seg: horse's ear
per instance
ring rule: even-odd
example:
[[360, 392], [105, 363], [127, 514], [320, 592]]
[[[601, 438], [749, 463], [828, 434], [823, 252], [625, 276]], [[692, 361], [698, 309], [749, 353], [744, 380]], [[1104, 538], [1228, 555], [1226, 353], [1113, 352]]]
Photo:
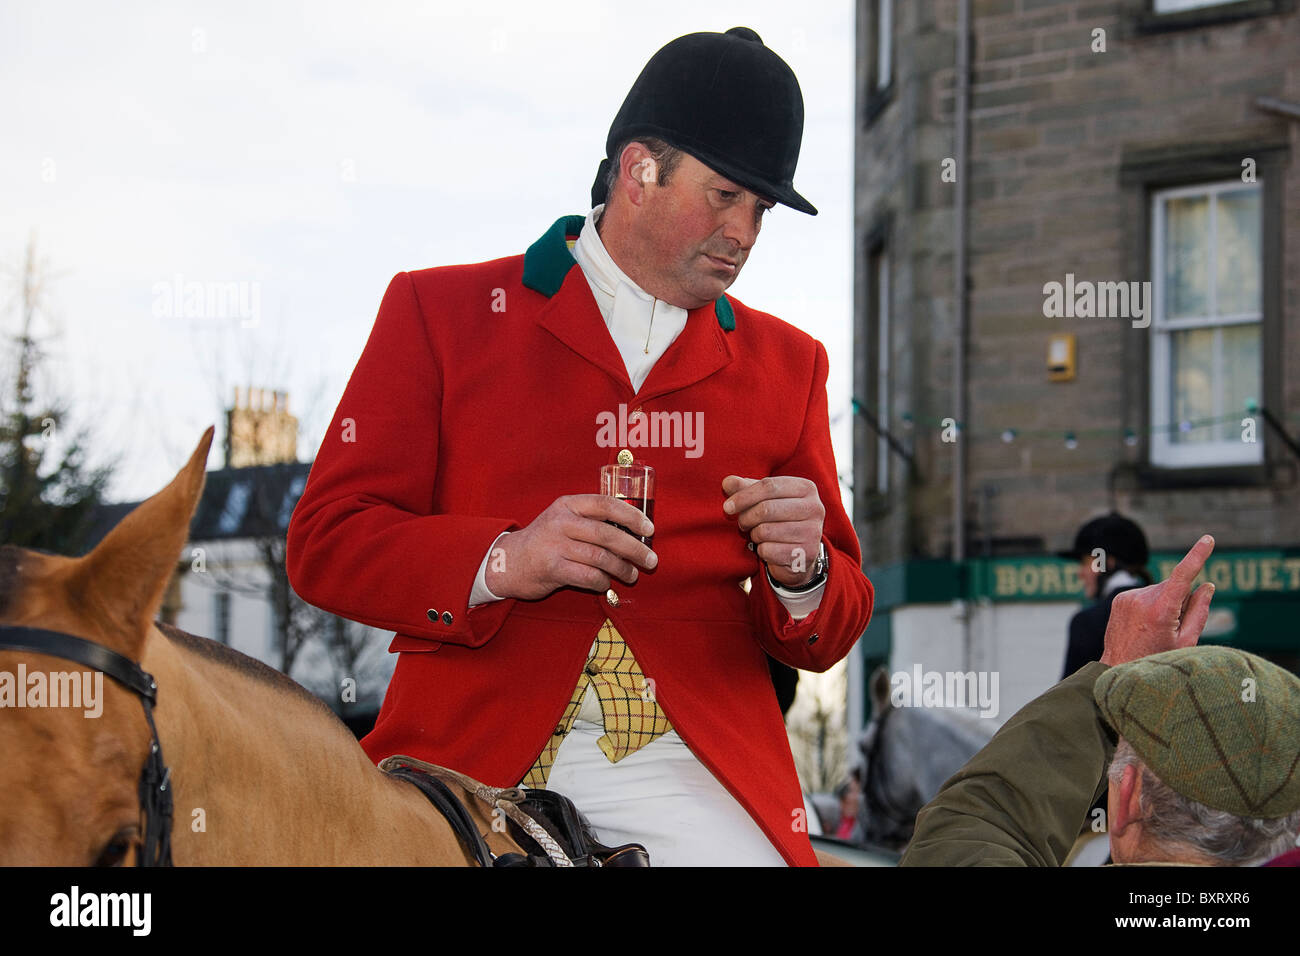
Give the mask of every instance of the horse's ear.
[[890, 677], [887, 667], [880, 665], [873, 673], [870, 679], [869, 685], [873, 720], [889, 708], [891, 696]]
[[145, 640], [188, 535], [189, 526], [204, 484], [206, 462], [215, 427], [207, 428], [187, 464], [166, 487], [131, 511], [79, 564], [72, 583], [74, 592], [107, 634], [114, 636], [117, 651], [137, 660], [142, 653]]

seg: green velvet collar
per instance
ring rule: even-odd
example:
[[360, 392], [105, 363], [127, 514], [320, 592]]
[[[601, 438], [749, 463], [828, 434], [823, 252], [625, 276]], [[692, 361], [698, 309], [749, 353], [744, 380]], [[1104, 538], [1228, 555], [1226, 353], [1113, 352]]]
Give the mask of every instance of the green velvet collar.
[[[522, 282], [525, 286], [541, 293], [549, 298], [559, 291], [568, 272], [576, 263], [566, 241], [568, 237], [580, 235], [586, 217], [575, 215], [561, 217], [537, 240], [525, 252]], [[736, 328], [734, 311], [725, 293], [714, 303], [714, 311], [720, 327], [728, 333]]]

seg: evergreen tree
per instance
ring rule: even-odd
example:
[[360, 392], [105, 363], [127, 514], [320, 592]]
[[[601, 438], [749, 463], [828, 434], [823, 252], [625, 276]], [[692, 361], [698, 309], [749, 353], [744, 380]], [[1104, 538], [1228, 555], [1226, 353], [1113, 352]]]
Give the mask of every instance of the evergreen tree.
[[59, 399], [39, 400], [35, 383], [44, 358], [32, 330], [42, 291], [43, 276], [36, 263], [34, 240], [29, 242], [21, 283], [22, 332], [13, 338], [16, 346], [12, 387], [0, 392], [0, 544], [9, 544], [67, 554], [80, 554], [85, 550], [96, 510], [111, 472], [109, 468], [90, 469], [86, 463], [87, 434], [69, 428], [66, 403]]

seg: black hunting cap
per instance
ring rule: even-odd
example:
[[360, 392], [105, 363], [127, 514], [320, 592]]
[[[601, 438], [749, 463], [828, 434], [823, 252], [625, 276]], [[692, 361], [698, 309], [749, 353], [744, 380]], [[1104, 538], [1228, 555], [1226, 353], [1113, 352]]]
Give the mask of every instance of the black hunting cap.
[[1140, 567], [1146, 565], [1149, 555], [1147, 540], [1137, 524], [1115, 512], [1088, 521], [1077, 532], [1072, 549], [1057, 553], [1060, 557], [1074, 560], [1091, 555], [1094, 549], [1101, 548], [1107, 557], [1113, 556], [1119, 564]]
[[618, 144], [637, 136], [655, 137], [690, 154], [709, 167], [751, 191], [814, 216], [818, 210], [794, 190], [792, 182], [800, 149], [805, 114], [801, 92], [793, 70], [749, 28], [736, 26], [725, 33], [700, 32], [679, 37], [661, 48], [644, 67], [611, 125], [606, 144], [607, 158], [602, 162], [592, 192], [593, 206], [606, 201], [605, 179]]

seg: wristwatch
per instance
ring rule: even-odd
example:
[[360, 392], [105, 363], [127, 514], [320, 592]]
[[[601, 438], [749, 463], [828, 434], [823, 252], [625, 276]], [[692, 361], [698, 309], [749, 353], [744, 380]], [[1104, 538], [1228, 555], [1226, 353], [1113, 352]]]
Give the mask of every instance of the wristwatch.
[[798, 593], [809, 591], [819, 586], [826, 580], [829, 564], [824, 542], [819, 543], [819, 552], [813, 570], [813, 575], [809, 582], [800, 586], [780, 585], [772, 579], [769, 571], [769, 582], [776, 587], [780, 587], [785, 591]]

